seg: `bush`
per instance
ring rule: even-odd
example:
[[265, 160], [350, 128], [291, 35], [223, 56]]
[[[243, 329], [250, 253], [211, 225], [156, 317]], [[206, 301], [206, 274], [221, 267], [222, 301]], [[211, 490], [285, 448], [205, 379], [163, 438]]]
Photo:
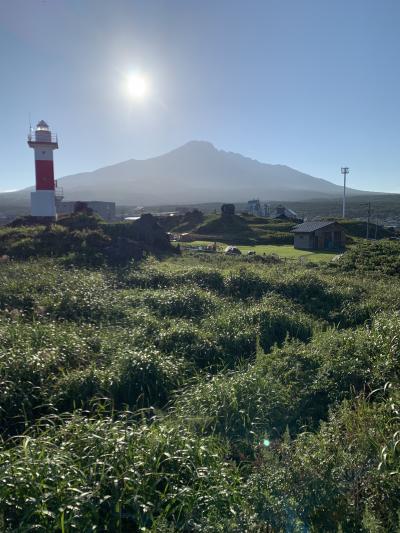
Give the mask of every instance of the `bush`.
[[208, 381], [204, 381], [189, 388], [176, 400], [175, 413], [178, 418], [184, 420], [201, 433], [219, 434], [229, 439], [232, 452], [237, 459], [243, 459], [253, 455], [253, 446], [258, 443], [263, 433], [268, 432], [274, 427], [285, 428], [288, 421], [288, 410], [291, 403], [290, 397], [278, 381], [273, 380], [267, 373], [259, 372], [257, 366], [253, 366], [246, 371], [238, 371], [227, 374], [219, 374]]
[[258, 357], [255, 364], [245, 370], [226, 375], [221, 374], [209, 381], [195, 385], [178, 398], [176, 406], [179, 416], [185, 416], [211, 431], [221, 432], [234, 442], [238, 441], [243, 452], [254, 439], [262, 440], [262, 434], [282, 434], [288, 424], [291, 432], [295, 435], [305, 423], [311, 428], [317, 427], [320, 421], [326, 419], [329, 408], [356, 393], [374, 389], [393, 379], [397, 379], [398, 371], [396, 367], [394, 354], [400, 349], [400, 341], [396, 332], [400, 326], [400, 318], [379, 317], [374, 323], [372, 329], [364, 328], [351, 332], [328, 331], [317, 334], [308, 345], [296, 341], [288, 342], [280, 349], [276, 348], [269, 354]]
[[64, 217], [59, 220], [58, 224], [72, 231], [89, 230], [95, 230], [99, 228], [101, 224], [101, 219], [97, 214], [89, 213], [84, 211], [80, 211]]
[[378, 468], [380, 447], [394, 427], [386, 406], [370, 404], [362, 397], [351, 402], [345, 402], [336, 410], [331, 413], [328, 423], [324, 423], [315, 434], [308, 432], [302, 434], [293, 442], [287, 441], [278, 446], [275, 453], [262, 452], [258, 461], [258, 468], [248, 482], [248, 493], [260, 518], [268, 519], [276, 530], [289, 526], [318, 531], [396, 531], [400, 525], [398, 506], [400, 492], [398, 482], [394, 476], [382, 475]]
[[48, 313], [54, 318], [78, 321], [96, 322], [117, 322], [123, 320], [126, 315], [125, 311], [117, 295], [101, 272], [92, 272], [76, 269], [69, 271], [68, 277], [64, 278], [53, 290], [53, 292], [40, 299], [41, 304], [45, 307]]
[[241, 269], [237, 272], [233, 272], [228, 275], [225, 280], [225, 290], [227, 295], [236, 298], [261, 298], [266, 293], [272, 289], [271, 284], [265, 279], [257, 275], [249, 270]]
[[159, 270], [147, 262], [145, 262], [142, 267], [132, 267], [128, 270], [123, 272], [120, 279], [121, 283], [124, 287], [131, 288], [152, 289], [169, 287], [173, 282], [173, 278], [171, 274]]
[[360, 244], [345, 253], [334, 266], [346, 271], [376, 272], [391, 276], [398, 276], [400, 273], [400, 241], [382, 240], [381, 241], [367, 242]]
[[155, 531], [182, 530], [223, 531], [221, 524], [234, 526], [241, 480], [237, 468], [225, 461], [226, 448], [221, 441], [212, 437], [199, 437], [186, 429], [170, 423], [136, 426], [123, 419], [90, 419], [77, 414], [64, 419], [59, 427], [48, 426], [41, 434], [25, 436], [21, 447], [0, 450], [0, 474], [3, 481], [0, 487], [0, 512], [5, 526], [8, 530], [39, 528], [54, 531], [59, 529], [85, 531], [95, 528], [100, 530], [121, 531], [146, 529]]
[[182, 321], [177, 321], [170, 324], [164, 329], [154, 336], [154, 341], [157, 347], [164, 352], [171, 353], [184, 357], [189, 361], [193, 362], [196, 366], [214, 371], [224, 368], [231, 368], [246, 359], [254, 358], [257, 345], [257, 328], [251, 324], [249, 319], [230, 312], [224, 312], [216, 319], [211, 320], [207, 319], [197, 325], [186, 323]]
[[38, 255], [58, 256], [62, 255], [74, 239], [70, 237], [69, 231], [64, 227], [54, 224], [54, 225], [45, 227], [42, 231], [35, 236], [35, 246], [37, 249]]
[[56, 386], [57, 395], [55, 399], [56, 405], [63, 411], [79, 407], [88, 407], [90, 401], [98, 399], [107, 399], [111, 400], [113, 407], [119, 409], [126, 407], [133, 409], [153, 406], [160, 408], [164, 407], [169, 400], [171, 395], [185, 375], [185, 367], [178, 358], [165, 356], [154, 350], [144, 349], [140, 351], [131, 351], [127, 350], [113, 357], [111, 364], [104, 368], [89, 367], [70, 373], [59, 381]]
[[212, 334], [220, 350], [220, 359], [224, 363], [225, 367], [232, 368], [239, 362], [246, 360], [253, 359], [256, 353], [257, 347], [257, 326], [253, 323], [251, 314], [248, 309], [241, 307], [236, 307], [228, 304], [225, 309], [219, 313], [218, 317], [204, 321], [201, 327]]
[[96, 332], [65, 324], [61, 325], [51, 322], [28, 324], [21, 320], [9, 319], [0, 321], [0, 431], [12, 433], [20, 429], [23, 425], [47, 412], [52, 412], [52, 407], [50, 398], [53, 385], [61, 374], [89, 363], [95, 357], [100, 360], [98, 352], [89, 340]]
[[315, 324], [313, 320], [303, 312], [299, 306], [294, 305], [291, 301], [276, 295], [272, 295], [264, 298], [260, 304], [252, 309], [253, 321], [259, 327], [259, 342], [264, 352], [268, 352], [275, 343], [280, 347], [286, 338], [296, 338], [305, 341], [309, 340], [312, 334]]
[[132, 259], [139, 260], [143, 258], [145, 251], [159, 254], [174, 253], [173, 249], [166, 234], [151, 215], [144, 216], [137, 222], [130, 224], [111, 224], [101, 223], [99, 216], [83, 212], [78, 212], [63, 218], [51, 225], [37, 225], [34, 217], [26, 221], [27, 226], [8, 228], [0, 231], [0, 254], [7, 254], [16, 259], [26, 259], [31, 257], [44, 256], [67, 257], [67, 264], [99, 266], [107, 261], [110, 265], [123, 265], [129, 263]]
[[150, 291], [142, 295], [143, 301], [146, 305], [161, 317], [173, 317], [200, 318], [212, 310], [215, 306], [211, 293], [198, 289], [187, 287], [182, 288], [176, 288], [160, 291]]
[[208, 290], [214, 291], [219, 293], [223, 291], [224, 287], [224, 278], [220, 271], [215, 270], [200, 268], [193, 268], [189, 270], [184, 272], [180, 276], [179, 274], [174, 277], [176, 283], [193, 283], [203, 289]]
[[172, 353], [178, 356], [186, 358], [189, 361], [200, 367], [206, 367], [217, 364], [222, 357], [220, 350], [213, 336], [206, 333], [202, 327], [197, 327], [191, 324], [176, 322], [166, 329], [160, 332], [154, 338], [155, 345], [161, 350], [166, 353]]
[[36, 245], [36, 241], [33, 238], [27, 237], [19, 240], [10, 244], [6, 249], [7, 254], [18, 259], [25, 259], [39, 255], [39, 252]]

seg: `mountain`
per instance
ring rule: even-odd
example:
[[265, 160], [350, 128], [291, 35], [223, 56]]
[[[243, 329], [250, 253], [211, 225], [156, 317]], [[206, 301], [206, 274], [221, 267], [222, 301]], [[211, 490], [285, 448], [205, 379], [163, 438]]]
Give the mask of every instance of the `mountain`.
[[[89, 172], [67, 176], [58, 180], [59, 185], [63, 188], [66, 200], [102, 200], [114, 201], [120, 205], [149, 205], [213, 202], [236, 202], [258, 197], [264, 200], [296, 201], [314, 198], [332, 198], [342, 195], [342, 187], [323, 179], [317, 178], [283, 165], [274, 165], [263, 163], [237, 154], [216, 149], [211, 143], [200, 141], [192, 141], [164, 155], [144, 160], [133, 159]], [[30, 189], [0, 195], [0, 204], [7, 200], [13, 203], [22, 199], [28, 200]], [[349, 195], [362, 192], [349, 189]]]

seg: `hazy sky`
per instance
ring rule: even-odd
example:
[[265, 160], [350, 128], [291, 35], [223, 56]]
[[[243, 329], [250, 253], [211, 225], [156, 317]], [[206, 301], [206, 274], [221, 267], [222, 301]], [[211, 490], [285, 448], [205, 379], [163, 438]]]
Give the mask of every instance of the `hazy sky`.
[[[55, 155], [56, 177], [89, 170], [131, 158], [141, 159], [158, 155], [193, 139], [209, 140], [218, 148], [241, 153], [264, 162], [285, 164], [319, 177], [341, 183], [340, 166], [350, 166], [349, 185], [357, 188], [400, 192], [400, 0], [0, 0], [1, 115], [0, 146], [0, 191], [34, 184], [33, 152], [26, 144], [29, 113], [34, 124], [43, 117], [59, 136], [60, 148]], [[131, 101], [124, 92], [125, 76], [138, 70], [147, 75], [151, 89], [148, 98], [139, 103]]]

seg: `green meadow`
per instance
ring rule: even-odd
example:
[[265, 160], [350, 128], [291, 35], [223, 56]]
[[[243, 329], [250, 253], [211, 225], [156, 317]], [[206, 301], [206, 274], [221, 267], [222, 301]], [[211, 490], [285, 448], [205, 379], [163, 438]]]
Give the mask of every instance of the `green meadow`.
[[[295, 249], [292, 245], [235, 245], [244, 255], [250, 251], [254, 251], [258, 255], [276, 255], [281, 258], [295, 259], [299, 259], [303, 258], [304, 260], [316, 262], [322, 262], [331, 261], [337, 254], [337, 252], [329, 252], [307, 251]], [[213, 245], [214, 241], [193, 241], [193, 242], [182, 244], [183, 247], [188, 246], [188, 247], [209, 246]], [[217, 250], [222, 253], [228, 245], [227, 243], [217, 242]]]
[[[151, 256], [121, 265], [76, 265], [61, 258], [37, 257], [0, 263], [0, 530], [7, 532], [53, 531], [172, 532], [363, 532], [398, 531], [400, 526], [399, 384], [400, 322], [400, 247], [396, 241], [359, 244], [335, 262], [305, 262], [187, 253], [157, 259]], [[263, 246], [258, 253], [287, 248]]]

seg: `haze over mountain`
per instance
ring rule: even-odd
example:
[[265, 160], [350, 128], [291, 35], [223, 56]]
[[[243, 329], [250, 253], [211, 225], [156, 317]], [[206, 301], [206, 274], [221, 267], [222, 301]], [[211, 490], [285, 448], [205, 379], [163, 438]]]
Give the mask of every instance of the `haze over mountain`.
[[[89, 172], [66, 176], [58, 180], [59, 186], [64, 189], [65, 200], [93, 200], [114, 201], [120, 205], [149, 205], [192, 203], [223, 201], [238, 202], [257, 197], [263, 200], [283, 201], [339, 197], [342, 193], [342, 187], [323, 179], [317, 178], [283, 165], [274, 165], [263, 163], [237, 154], [216, 149], [212, 144], [204, 141], [192, 141], [164, 155], [144, 160], [133, 159]], [[0, 195], [3, 204], [6, 199], [12, 203], [28, 200], [31, 188]], [[349, 189], [349, 194], [360, 194], [360, 191]]]

